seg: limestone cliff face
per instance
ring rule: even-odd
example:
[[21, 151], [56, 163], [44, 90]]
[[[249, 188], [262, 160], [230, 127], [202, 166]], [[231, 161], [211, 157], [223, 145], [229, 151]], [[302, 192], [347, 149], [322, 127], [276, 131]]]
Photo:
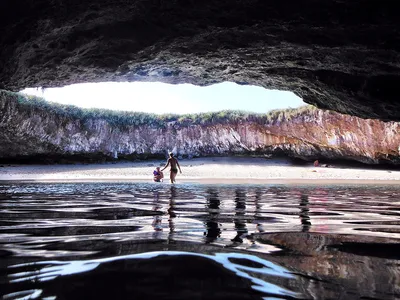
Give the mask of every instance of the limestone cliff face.
[[172, 150], [180, 156], [189, 157], [215, 155], [247, 154], [254, 153], [263, 154], [284, 153], [290, 156], [310, 160], [318, 158], [337, 159], [350, 159], [372, 164], [385, 163], [400, 164], [400, 123], [364, 119], [316, 109], [308, 109], [295, 113], [281, 112], [280, 116], [263, 122], [256, 118], [239, 119], [235, 121], [212, 121], [202, 125], [187, 121], [172, 121], [161, 124], [148, 123], [140, 126], [132, 125], [119, 126], [110, 124], [107, 120], [100, 118], [90, 118], [80, 119], [46, 109], [20, 103], [16, 94], [0, 92], [0, 158], [4, 160], [23, 157], [32, 158], [39, 156], [55, 157], [60, 156], [66, 157], [79, 155], [87, 157], [118, 158], [153, 157], [164, 157], [167, 152]]

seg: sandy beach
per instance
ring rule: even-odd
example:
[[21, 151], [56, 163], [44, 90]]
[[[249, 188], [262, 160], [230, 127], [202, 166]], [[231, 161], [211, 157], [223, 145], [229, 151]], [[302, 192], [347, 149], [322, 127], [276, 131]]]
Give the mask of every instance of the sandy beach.
[[[400, 170], [382, 170], [337, 166], [327, 167], [314, 167], [311, 163], [304, 166], [297, 166], [284, 159], [273, 159], [241, 157], [218, 157], [216, 158], [200, 158], [188, 160], [181, 160], [182, 174], [177, 175], [177, 182], [232, 183], [305, 183], [310, 184], [339, 183], [343, 184], [360, 183], [400, 184]], [[40, 181], [53, 182], [100, 181], [152, 181], [152, 172], [156, 166], [162, 166], [165, 162], [161, 160], [140, 162], [125, 162], [83, 165], [85, 164], [69, 165], [1, 165], [0, 170], [0, 181]], [[163, 181], [168, 182], [169, 173], [167, 169], [164, 173], [167, 178]]]

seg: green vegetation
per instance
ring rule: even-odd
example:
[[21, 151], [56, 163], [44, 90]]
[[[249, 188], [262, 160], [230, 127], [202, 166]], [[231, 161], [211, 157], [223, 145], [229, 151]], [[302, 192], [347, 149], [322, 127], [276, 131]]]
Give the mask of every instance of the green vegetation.
[[21, 109], [33, 110], [37, 112], [42, 111], [64, 117], [85, 121], [95, 119], [101, 119], [107, 121], [110, 125], [122, 127], [127, 126], [141, 126], [145, 125], [160, 128], [165, 127], [168, 122], [175, 122], [175, 124], [180, 126], [221, 124], [247, 122], [254, 122], [260, 124], [273, 124], [277, 122], [287, 121], [297, 116], [313, 114], [318, 109], [310, 105], [306, 105], [295, 109], [291, 108], [282, 110], [274, 110], [264, 114], [247, 112], [245, 111], [227, 110], [216, 112], [212, 112], [180, 115], [176, 114], [166, 114], [162, 115], [140, 112], [115, 111], [111, 110], [93, 108], [91, 109], [85, 109], [70, 105], [66, 105], [50, 102], [39, 97], [5, 91], [0, 90], [0, 94], [5, 93], [16, 98]]

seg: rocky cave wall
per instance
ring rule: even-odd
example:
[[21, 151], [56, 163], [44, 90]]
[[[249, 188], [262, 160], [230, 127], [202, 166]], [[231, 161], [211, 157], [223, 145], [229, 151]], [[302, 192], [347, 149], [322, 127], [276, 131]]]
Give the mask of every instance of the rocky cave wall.
[[256, 85], [269, 88], [293, 91], [307, 102], [325, 108], [366, 118], [379, 118], [383, 120], [400, 120], [400, 107], [398, 92], [400, 81], [400, 22], [396, 1], [360, 0], [245, 0], [173, 0], [169, 1], [153, 0], [112, 1], [104, 0], [67, 1], [59, 0], [1, 0], [0, 7], [0, 88], [15, 91], [28, 87], [52, 87], [81, 82], [116, 81], [155, 81], [204, 85], [225, 81]]
[[4, 161], [26, 157], [29, 161], [40, 155], [44, 157], [69, 157], [79, 155], [90, 159], [109, 158], [137, 158], [164, 157], [168, 151], [172, 150], [180, 156], [187, 157], [244, 154], [272, 154], [283, 153], [289, 156], [307, 160], [320, 159], [350, 159], [372, 164], [383, 163], [400, 164], [400, 123], [361, 119], [357, 117], [344, 115], [333, 112], [316, 109], [306, 110], [293, 115], [287, 114], [262, 123], [258, 120], [250, 121], [245, 120], [213, 122], [204, 125], [187, 122], [172, 121], [162, 125], [151, 123], [141, 126], [120, 126], [112, 125], [104, 119], [92, 118], [87, 119], [71, 118], [50, 109], [19, 102], [17, 93], [0, 92], [0, 158]]

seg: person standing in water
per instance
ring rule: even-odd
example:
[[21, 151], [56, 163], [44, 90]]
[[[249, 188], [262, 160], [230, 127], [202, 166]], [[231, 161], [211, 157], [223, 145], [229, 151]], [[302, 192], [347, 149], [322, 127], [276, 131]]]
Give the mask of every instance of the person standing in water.
[[169, 153], [169, 159], [168, 157], [167, 164], [160, 170], [162, 171], [168, 167], [170, 164], [170, 179], [171, 183], [173, 183], [175, 182], [175, 178], [178, 172], [178, 167], [180, 172], [182, 175], [182, 172], [178, 161], [174, 156], [172, 152]]

